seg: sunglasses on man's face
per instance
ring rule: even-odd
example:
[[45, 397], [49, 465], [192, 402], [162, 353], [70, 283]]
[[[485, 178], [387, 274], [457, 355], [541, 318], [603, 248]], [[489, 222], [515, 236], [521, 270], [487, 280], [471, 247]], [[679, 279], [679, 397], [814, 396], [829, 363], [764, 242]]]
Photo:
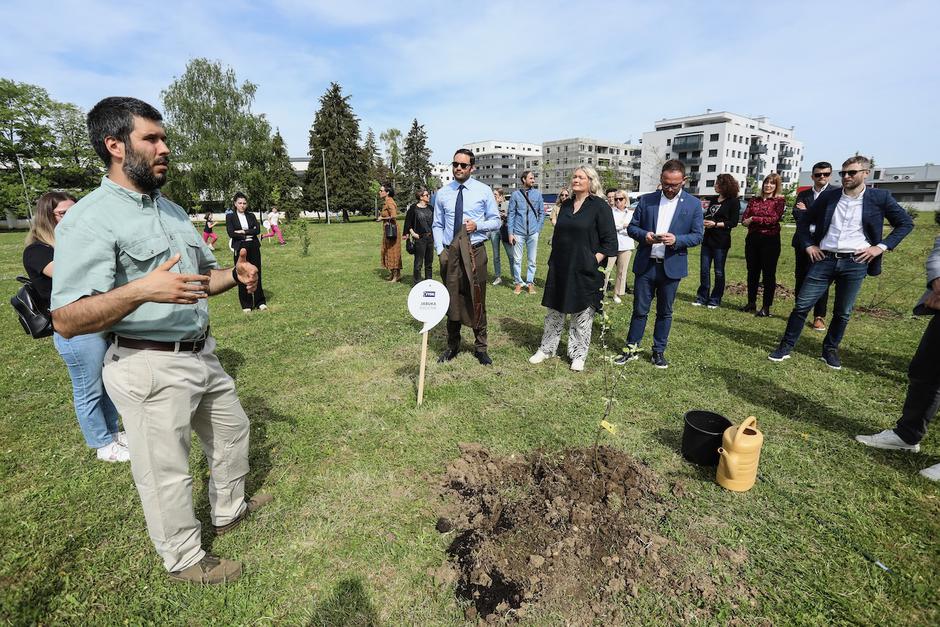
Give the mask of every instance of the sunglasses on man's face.
[[830, 177], [832, 173], [831, 171], [829, 172], [823, 172], [813, 173], [812, 176], [813, 178], [817, 178]]
[[453, 161], [451, 166], [455, 169], [463, 168], [464, 169], [469, 169], [472, 165], [468, 163], [464, 163]]
[[859, 170], [845, 170], [839, 171], [839, 176], [842, 178], [851, 177], [855, 176], [861, 172], [867, 172], [867, 169], [863, 169]]

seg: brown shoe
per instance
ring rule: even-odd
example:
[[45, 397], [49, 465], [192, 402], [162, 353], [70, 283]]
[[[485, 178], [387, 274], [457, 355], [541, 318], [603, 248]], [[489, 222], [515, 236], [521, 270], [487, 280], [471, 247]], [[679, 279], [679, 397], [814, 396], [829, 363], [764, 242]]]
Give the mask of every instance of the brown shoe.
[[817, 316], [814, 320], [812, 326], [814, 330], [819, 331], [826, 331], [826, 326], [824, 318]]
[[241, 563], [214, 556], [207, 553], [199, 562], [185, 569], [169, 573], [169, 578], [174, 581], [201, 584], [216, 585], [234, 581], [240, 577], [242, 569]]
[[220, 526], [213, 526], [216, 535], [221, 536], [231, 531], [241, 523], [248, 515], [261, 508], [272, 501], [273, 497], [267, 494], [259, 494], [254, 496], [247, 502], [247, 506], [240, 515], [228, 524]]
[[515, 284], [513, 292], [517, 295], [521, 294], [522, 290], [522, 285], [520, 284]]
[[534, 284], [529, 284], [528, 287], [528, 293], [531, 294], [535, 294], [536, 292], [536, 288], [535, 290]]

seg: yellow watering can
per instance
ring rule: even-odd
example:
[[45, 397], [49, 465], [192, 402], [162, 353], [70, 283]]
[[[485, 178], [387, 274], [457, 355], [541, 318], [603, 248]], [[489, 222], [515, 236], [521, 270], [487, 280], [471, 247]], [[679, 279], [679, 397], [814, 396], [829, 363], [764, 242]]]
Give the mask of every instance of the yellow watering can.
[[717, 450], [720, 456], [716, 480], [722, 487], [734, 491], [743, 492], [748, 490], [755, 484], [760, 453], [763, 441], [763, 434], [756, 428], [756, 419], [753, 415], [743, 421], [739, 426], [728, 427], [724, 432], [722, 438], [722, 447]]

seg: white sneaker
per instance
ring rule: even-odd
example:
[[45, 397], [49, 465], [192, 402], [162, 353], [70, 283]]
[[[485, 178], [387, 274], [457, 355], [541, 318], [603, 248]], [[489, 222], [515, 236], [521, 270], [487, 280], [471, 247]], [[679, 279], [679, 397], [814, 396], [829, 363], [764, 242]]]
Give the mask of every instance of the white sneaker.
[[107, 462], [129, 462], [129, 452], [127, 448], [117, 442], [113, 442], [96, 450], [97, 459]]
[[113, 435], [112, 433], [113, 441], [121, 445], [122, 446], [127, 447], [128, 445], [127, 436], [125, 431], [120, 431]]
[[492, 283], [492, 285], [500, 285], [502, 284], [502, 280], [501, 277], [496, 277]]
[[883, 431], [869, 436], [863, 435], [858, 435], [855, 437], [856, 441], [871, 447], [890, 450], [903, 450], [913, 452], [919, 452], [920, 448], [919, 444], [910, 445], [903, 440], [891, 429], [887, 429]]
[[267, 310], [267, 308], [266, 304], [262, 304], [258, 306], [259, 311], [260, 310]]
[[552, 356], [545, 353], [539, 350], [528, 359], [529, 363], [534, 364], [539, 364], [548, 359]]
[[252, 313], [250, 308], [245, 308], [241, 310], [244, 312], [242, 313], [248, 314]]
[[940, 481], [940, 463], [934, 465], [924, 469], [919, 472], [920, 475], [929, 480], [934, 481]]
[[585, 364], [585, 359], [574, 359], [571, 363], [570, 370], [580, 372], [584, 370]]
[[613, 302], [616, 304], [620, 304], [622, 303], [622, 299], [618, 296], [615, 295], [613, 298]]

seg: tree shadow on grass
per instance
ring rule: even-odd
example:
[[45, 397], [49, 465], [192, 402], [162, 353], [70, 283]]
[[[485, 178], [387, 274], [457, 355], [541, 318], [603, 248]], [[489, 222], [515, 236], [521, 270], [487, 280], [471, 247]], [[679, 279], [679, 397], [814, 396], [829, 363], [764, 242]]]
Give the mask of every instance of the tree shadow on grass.
[[534, 353], [534, 351], [540, 347], [543, 330], [543, 326], [541, 325], [523, 321], [517, 319], [503, 316], [498, 322], [505, 334], [515, 345], [523, 347]]
[[695, 478], [705, 482], [711, 482], [715, 480], [716, 467], [712, 466], [704, 466], [692, 463], [681, 456], [683, 426], [677, 428], [661, 427], [652, 433], [656, 439], [667, 448], [671, 450], [684, 461], [691, 470], [692, 474]]
[[368, 627], [380, 624], [378, 615], [364, 586], [363, 579], [359, 576], [351, 576], [343, 579], [336, 584], [329, 596], [316, 604], [312, 611], [310, 620], [306, 623], [310, 627], [334, 627], [338, 626], [359, 627]]
[[[87, 532], [69, 536], [60, 550], [46, 559], [40, 572], [23, 573], [31, 582], [25, 586], [18, 598], [10, 599], [13, 595], [12, 590], [7, 590], [0, 616], [4, 616], [14, 624], [42, 624], [48, 617], [52, 600], [59, 596], [68, 578], [67, 573], [82, 563], [78, 554], [85, 551], [99, 541], [104, 541], [104, 537], [90, 538]], [[4, 588], [11, 584], [4, 582]], [[13, 607], [6, 606], [10, 601]]]
[[[842, 359], [843, 367], [876, 376], [893, 380], [899, 383], [906, 383], [909, 358], [896, 355], [875, 352], [870, 350], [862, 353], [840, 348], [839, 353]], [[764, 332], [753, 331], [732, 326], [717, 324], [699, 320], [686, 320], [686, 324], [691, 324], [728, 338], [751, 349], [769, 353], [778, 347], [783, 330], [768, 329]], [[808, 341], [802, 337], [792, 352], [817, 360], [822, 348], [811, 348]]]

